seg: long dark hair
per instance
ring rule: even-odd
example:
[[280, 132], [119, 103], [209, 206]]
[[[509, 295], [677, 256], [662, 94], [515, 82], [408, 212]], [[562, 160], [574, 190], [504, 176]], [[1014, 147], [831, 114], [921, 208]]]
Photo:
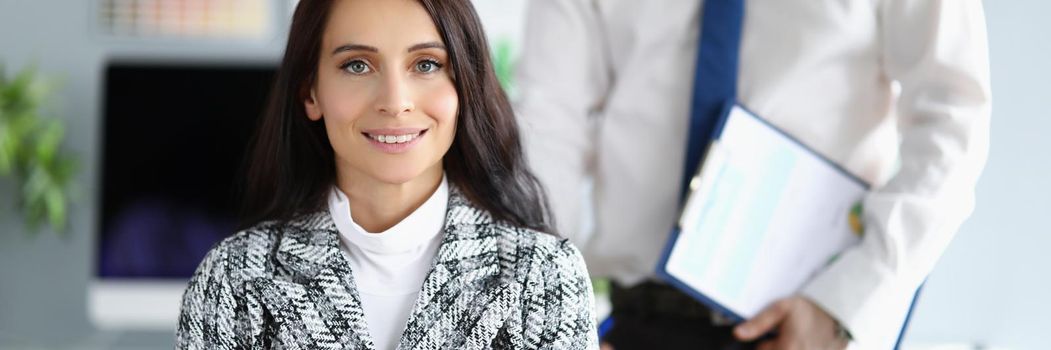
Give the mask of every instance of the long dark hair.
[[[524, 161], [519, 133], [510, 104], [495, 75], [487, 41], [476, 13], [468, 0], [419, 0], [434, 22], [449, 54], [452, 77], [459, 99], [456, 135], [442, 162], [447, 178], [475, 205], [490, 212], [495, 219], [544, 232], [553, 233], [554, 225], [543, 189]], [[295, 10], [284, 56], [272, 89], [269, 104], [253, 139], [245, 168], [241, 228], [266, 220], [286, 221], [298, 214], [321, 210], [336, 179], [334, 152], [326, 134], [324, 123], [311, 121], [306, 116], [303, 103], [315, 81], [323, 34], [334, 0], [301, 0]]]

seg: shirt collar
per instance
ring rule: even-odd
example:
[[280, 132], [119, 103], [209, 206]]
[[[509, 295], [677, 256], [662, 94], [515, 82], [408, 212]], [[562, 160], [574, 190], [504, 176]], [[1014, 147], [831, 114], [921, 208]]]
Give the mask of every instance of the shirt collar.
[[342, 240], [346, 243], [367, 251], [384, 254], [400, 253], [412, 250], [423, 246], [441, 232], [443, 228], [449, 199], [449, 190], [446, 178], [444, 174], [438, 187], [424, 203], [404, 219], [389, 229], [379, 233], [369, 233], [353, 221], [350, 206], [349, 199], [339, 188], [334, 186], [329, 197], [329, 212]]

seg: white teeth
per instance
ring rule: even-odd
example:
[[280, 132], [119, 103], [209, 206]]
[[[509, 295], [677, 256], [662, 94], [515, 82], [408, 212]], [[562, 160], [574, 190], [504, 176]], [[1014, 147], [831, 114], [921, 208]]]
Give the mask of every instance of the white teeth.
[[391, 144], [398, 143], [403, 143], [411, 141], [415, 139], [420, 134], [418, 133], [414, 134], [396, 135], [379, 135], [371, 136], [377, 141], [383, 143]]

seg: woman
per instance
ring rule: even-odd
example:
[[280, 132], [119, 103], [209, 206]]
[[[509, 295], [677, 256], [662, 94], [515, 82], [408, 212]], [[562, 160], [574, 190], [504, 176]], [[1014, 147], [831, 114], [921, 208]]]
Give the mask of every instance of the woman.
[[552, 235], [541, 189], [525, 165], [510, 107], [495, 78], [481, 26], [468, 0], [302, 0], [298, 5], [268, 111], [262, 121], [248, 162], [246, 216], [250, 227], [219, 243], [204, 259], [184, 295], [177, 335], [178, 348], [223, 349], [260, 348], [350, 349], [596, 348], [592, 291], [581, 255], [571, 244]]

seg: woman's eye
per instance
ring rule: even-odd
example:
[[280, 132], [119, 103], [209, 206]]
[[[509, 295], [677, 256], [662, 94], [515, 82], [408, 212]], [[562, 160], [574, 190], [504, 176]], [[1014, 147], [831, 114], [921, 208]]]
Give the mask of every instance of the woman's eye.
[[442, 67], [439, 63], [433, 60], [424, 60], [416, 63], [416, 70], [421, 73], [430, 73], [434, 72], [438, 70]]
[[360, 60], [354, 60], [356, 61], [351, 61], [345, 64], [342, 68], [346, 71], [353, 74], [364, 74], [370, 71], [369, 65], [364, 62]]

